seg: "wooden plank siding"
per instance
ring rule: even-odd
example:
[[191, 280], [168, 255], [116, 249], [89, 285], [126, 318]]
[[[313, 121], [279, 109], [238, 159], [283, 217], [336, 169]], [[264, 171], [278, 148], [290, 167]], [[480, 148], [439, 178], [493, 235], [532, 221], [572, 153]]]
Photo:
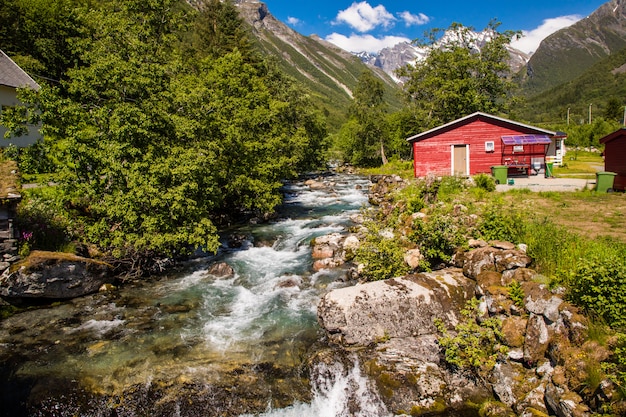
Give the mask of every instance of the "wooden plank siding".
[[[509, 126], [496, 120], [478, 118], [466, 124], [449, 129], [440, 131], [431, 136], [426, 136], [417, 141], [413, 142], [414, 162], [414, 173], [417, 178], [431, 174], [438, 175], [452, 175], [452, 148], [456, 145], [469, 145], [469, 175], [474, 175], [480, 173], [491, 173], [491, 166], [502, 164], [503, 145], [501, 140], [501, 136], [509, 135], [534, 134], [536, 131], [518, 126]], [[485, 146], [485, 142], [494, 142], [493, 152], [487, 152]]]
[[606, 136], [599, 141], [605, 145], [604, 155], [605, 171], [617, 173], [617, 175], [614, 179], [614, 184], [613, 189], [622, 191], [626, 190], [626, 129], [623, 128]]

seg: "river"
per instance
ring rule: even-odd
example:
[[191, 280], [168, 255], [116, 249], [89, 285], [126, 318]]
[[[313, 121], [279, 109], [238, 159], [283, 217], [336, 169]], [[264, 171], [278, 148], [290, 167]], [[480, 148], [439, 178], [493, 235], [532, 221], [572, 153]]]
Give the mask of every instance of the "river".
[[[236, 248], [224, 243], [218, 255], [198, 257], [170, 274], [127, 285], [114, 292], [100, 293], [23, 312], [0, 322], [0, 398], [3, 416], [134, 416], [138, 415], [219, 416], [251, 415], [282, 416], [306, 416], [380, 415], [386, 412], [356, 364], [311, 364], [310, 359], [322, 337], [317, 321], [316, 306], [323, 292], [345, 285], [346, 268], [313, 272], [310, 241], [315, 237], [334, 232], [346, 232], [351, 225], [350, 216], [367, 204], [367, 179], [339, 174], [325, 178], [330, 186], [313, 190], [302, 182], [289, 183], [284, 186], [285, 203], [279, 208], [277, 220], [262, 224], [249, 224], [227, 232], [244, 238]], [[218, 278], [207, 271], [216, 262], [227, 262], [236, 272], [231, 278]]]

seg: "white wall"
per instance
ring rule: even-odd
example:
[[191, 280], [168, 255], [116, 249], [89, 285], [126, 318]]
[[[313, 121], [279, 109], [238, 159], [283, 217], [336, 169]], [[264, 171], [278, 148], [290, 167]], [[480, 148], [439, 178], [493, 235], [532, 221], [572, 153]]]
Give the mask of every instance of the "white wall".
[[[33, 144], [42, 138], [42, 137], [39, 131], [40, 126], [29, 126], [29, 131], [27, 134], [17, 137], [12, 137], [6, 140], [4, 136], [7, 130], [4, 126], [0, 125], [0, 147], [7, 147], [11, 145], [14, 145], [18, 147], [25, 147]], [[2, 110], [2, 106], [12, 106], [19, 105], [20, 103], [16, 96], [16, 90], [10, 87], [0, 85], [0, 113]]]

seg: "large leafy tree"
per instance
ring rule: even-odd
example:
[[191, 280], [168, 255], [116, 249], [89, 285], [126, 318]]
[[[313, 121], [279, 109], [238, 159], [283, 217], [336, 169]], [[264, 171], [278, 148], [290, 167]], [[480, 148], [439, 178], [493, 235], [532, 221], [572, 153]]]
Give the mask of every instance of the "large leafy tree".
[[345, 159], [356, 166], [372, 166], [387, 162], [385, 147], [388, 141], [388, 130], [386, 116], [387, 105], [384, 101], [384, 89], [382, 81], [370, 71], [364, 71], [360, 76], [353, 94], [353, 98], [348, 113], [349, 119], [341, 128], [339, 134], [339, 146], [343, 153]]
[[0, 48], [9, 55], [23, 68], [40, 82], [47, 80], [57, 81], [63, 78], [67, 67], [74, 65], [78, 57], [72, 43], [80, 31], [80, 25], [74, 13], [75, 8], [88, 5], [90, 0], [1, 0], [0, 6]]
[[84, 9], [79, 14], [84, 32], [75, 44], [82, 64], [67, 71], [67, 78], [60, 88], [43, 87], [38, 96], [46, 137], [54, 141], [62, 172], [58, 187], [65, 206], [71, 211], [75, 231], [87, 242], [95, 243], [116, 258], [135, 260], [152, 256], [181, 254], [199, 247], [214, 251], [218, 244], [215, 217], [240, 211], [270, 212], [280, 201], [281, 180], [319, 165], [324, 151], [325, 126], [303, 91], [271, 66], [231, 45], [219, 56], [210, 51], [192, 63], [186, 59], [182, 39], [188, 39], [196, 15], [183, 3], [176, 0], [112, 0], [95, 9]]
[[516, 34], [510, 31], [501, 33], [497, 31], [498, 24], [492, 23], [486, 30], [491, 38], [478, 49], [472, 29], [455, 23], [446, 32], [446, 36], [439, 39], [440, 30], [433, 31], [427, 42], [431, 49], [425, 60], [402, 68], [397, 72], [405, 81], [404, 88], [405, 96], [410, 105], [414, 106], [416, 114], [423, 120], [425, 128], [436, 126], [477, 111], [499, 114], [506, 111], [513, 84], [509, 76], [508, 53], [505, 47]]

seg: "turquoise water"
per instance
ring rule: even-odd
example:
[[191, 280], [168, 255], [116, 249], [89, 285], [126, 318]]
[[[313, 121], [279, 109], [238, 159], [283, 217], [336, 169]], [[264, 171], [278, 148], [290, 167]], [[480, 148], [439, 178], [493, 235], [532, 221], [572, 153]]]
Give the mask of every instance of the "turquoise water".
[[[326, 179], [333, 182], [325, 190], [312, 190], [301, 182], [285, 185], [286, 200], [277, 220], [263, 224], [242, 226], [228, 232], [245, 238], [240, 248], [223, 247], [217, 255], [192, 260], [179, 272], [128, 285], [113, 293], [94, 295], [22, 313], [0, 322], [1, 401], [16, 415], [109, 415], [114, 408], [119, 415], [138, 415], [139, 406], [148, 415], [233, 415], [259, 412], [261, 405], [268, 415], [341, 416], [348, 397], [363, 399], [363, 410], [378, 407], [357, 392], [366, 389], [357, 366], [310, 370], [307, 362], [313, 347], [320, 337], [315, 308], [320, 298], [329, 289], [344, 286], [345, 269], [312, 271], [311, 239], [333, 232], [345, 233], [352, 224], [348, 218], [367, 204], [367, 180], [358, 177], [337, 175]], [[207, 272], [214, 262], [226, 262], [235, 270], [234, 277], [220, 278]], [[318, 375], [334, 375], [331, 382]]]

